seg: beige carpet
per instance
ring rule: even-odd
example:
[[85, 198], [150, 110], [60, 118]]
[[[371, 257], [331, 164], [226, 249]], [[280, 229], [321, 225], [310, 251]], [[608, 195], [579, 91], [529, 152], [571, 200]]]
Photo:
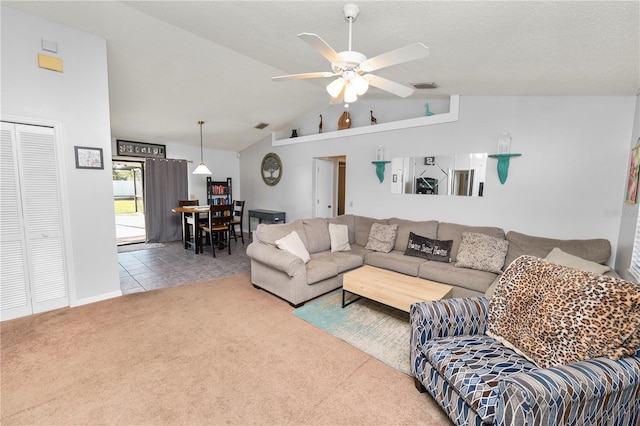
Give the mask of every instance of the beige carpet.
[[251, 286], [249, 275], [245, 274], [207, 282], [127, 295], [119, 298], [70, 309], [64, 309], [0, 323], [1, 348], [0, 421], [3, 425], [22, 424], [137, 424], [409, 424], [446, 425], [450, 422], [429, 396], [416, 391], [412, 379], [291, 314], [292, 309], [287, 303]]

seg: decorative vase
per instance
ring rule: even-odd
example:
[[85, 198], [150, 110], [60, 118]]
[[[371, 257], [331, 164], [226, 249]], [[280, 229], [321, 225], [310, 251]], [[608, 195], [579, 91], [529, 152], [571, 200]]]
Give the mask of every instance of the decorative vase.
[[425, 116], [430, 116], [434, 115], [431, 111], [430, 113], [429, 107], [429, 103], [426, 103], [425, 106], [426, 110], [425, 111]]
[[297, 130], [295, 129], [293, 129], [290, 138], [293, 138], [298, 137]]

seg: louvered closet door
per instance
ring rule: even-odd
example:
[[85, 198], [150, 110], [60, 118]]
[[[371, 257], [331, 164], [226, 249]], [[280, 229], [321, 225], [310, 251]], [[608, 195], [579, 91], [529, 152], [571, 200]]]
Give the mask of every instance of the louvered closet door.
[[1, 123], [0, 174], [0, 205], [1, 209], [0, 218], [0, 319], [4, 320], [31, 314], [32, 310], [26, 251], [26, 244], [22, 217], [21, 194], [18, 173], [16, 149], [15, 126], [11, 124]]
[[[15, 259], [14, 275], [19, 276], [19, 253], [27, 258], [21, 263], [27, 267], [22, 276], [27, 283], [23, 291], [29, 301], [31, 312], [36, 313], [67, 306], [69, 305], [66, 277], [62, 221], [55, 142], [53, 129], [44, 127], [2, 124], [4, 146], [4, 130], [13, 127], [14, 133], [13, 139], [14, 175], [18, 177], [15, 186], [17, 205], [15, 209], [17, 219], [13, 219], [5, 212], [3, 204], [3, 223], [2, 235], [4, 255], [4, 221], [11, 222], [8, 227], [12, 229], [18, 225], [18, 231], [6, 231], [11, 240], [15, 240], [14, 244], [7, 244], [8, 259]], [[2, 262], [2, 319], [16, 316], [17, 312], [5, 312], [4, 300], [5, 286], [7, 287], [7, 294], [20, 293], [16, 279], [5, 284], [4, 256]], [[17, 232], [22, 232], [22, 250], [18, 250]], [[9, 290], [12, 281], [16, 284]], [[3, 190], [3, 203], [5, 198]]]

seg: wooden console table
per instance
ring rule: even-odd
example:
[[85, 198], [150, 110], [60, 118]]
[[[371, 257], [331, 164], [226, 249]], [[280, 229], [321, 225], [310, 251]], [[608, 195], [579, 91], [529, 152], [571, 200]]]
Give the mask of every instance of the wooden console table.
[[251, 236], [251, 218], [257, 218], [260, 225], [263, 221], [267, 221], [270, 223], [286, 223], [286, 213], [281, 211], [277, 211], [260, 209], [254, 209], [252, 210], [248, 210], [248, 217], [249, 221], [248, 228], [250, 238]]

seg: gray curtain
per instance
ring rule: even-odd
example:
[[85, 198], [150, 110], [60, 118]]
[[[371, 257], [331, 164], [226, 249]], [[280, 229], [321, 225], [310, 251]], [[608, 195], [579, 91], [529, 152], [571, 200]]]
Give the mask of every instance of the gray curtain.
[[186, 160], [146, 159], [145, 163], [144, 184], [145, 210], [145, 222], [147, 242], [166, 242], [182, 240], [181, 214], [172, 212], [172, 208], [177, 207], [180, 200], [188, 200], [188, 173]]

